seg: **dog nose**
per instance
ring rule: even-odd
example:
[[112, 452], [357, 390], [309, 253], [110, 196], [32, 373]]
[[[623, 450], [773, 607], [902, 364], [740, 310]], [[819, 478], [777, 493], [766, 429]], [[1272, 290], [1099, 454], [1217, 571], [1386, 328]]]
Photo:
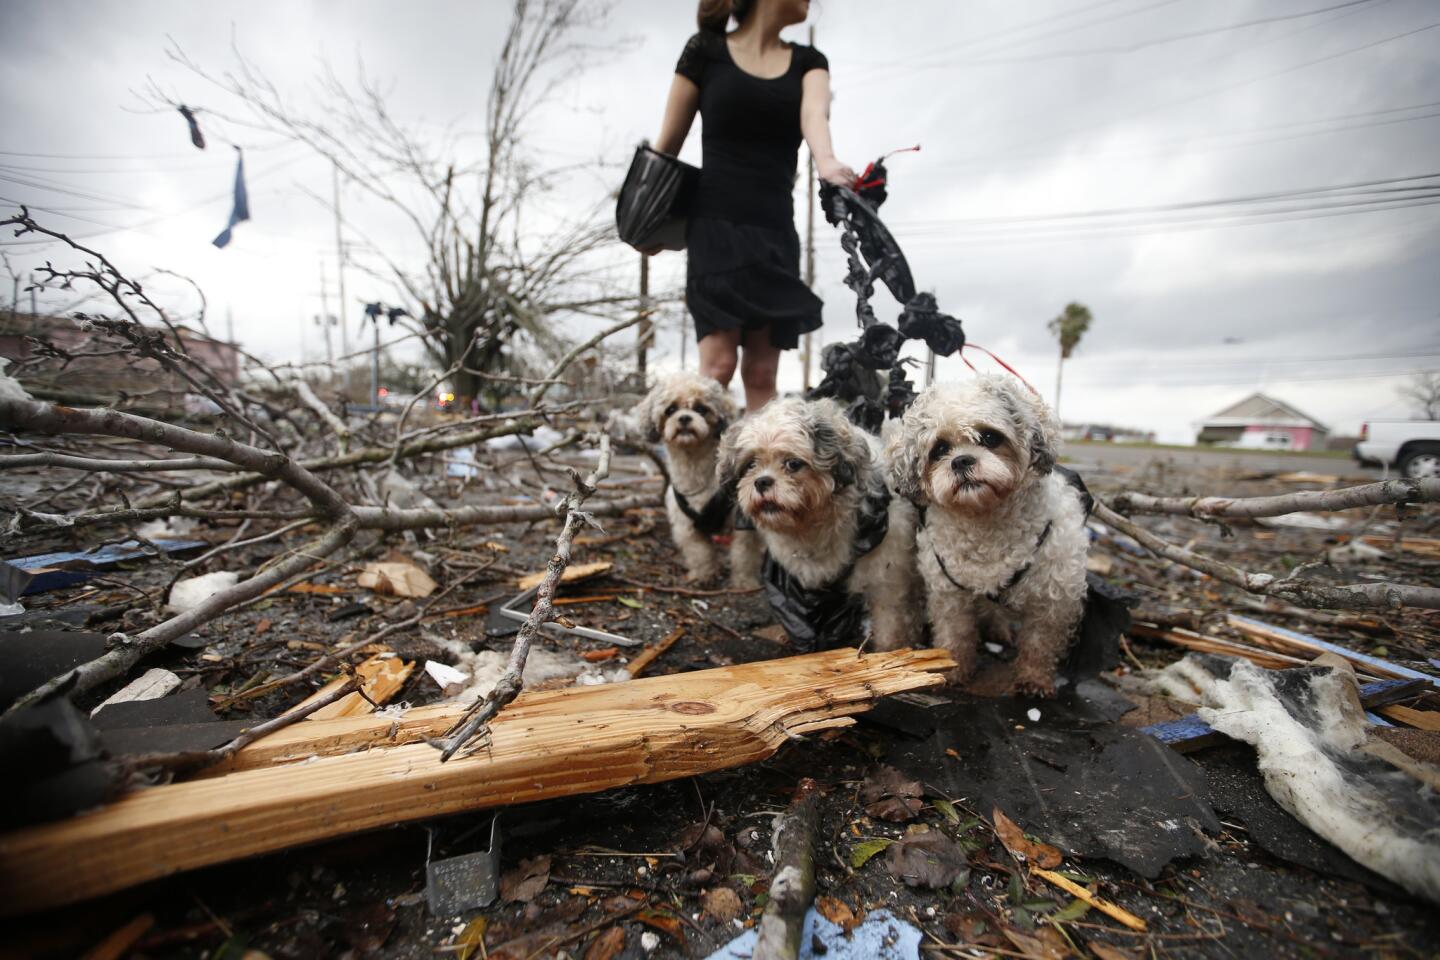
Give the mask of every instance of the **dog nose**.
[[957, 473], [964, 474], [977, 462], [975, 457], [967, 455], [956, 456], [952, 461], [952, 469]]
[[769, 476], [761, 476], [756, 479], [753, 485], [756, 492], [762, 494], [769, 490], [773, 486], [775, 482], [773, 478]]
[[683, 425], [691, 423], [692, 417], [690, 414], [686, 413], [681, 415], [678, 419], [678, 422]]

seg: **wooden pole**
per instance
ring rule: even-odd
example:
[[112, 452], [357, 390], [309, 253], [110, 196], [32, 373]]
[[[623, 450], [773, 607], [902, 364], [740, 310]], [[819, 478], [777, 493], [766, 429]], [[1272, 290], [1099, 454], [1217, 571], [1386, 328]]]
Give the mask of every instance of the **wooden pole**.
[[639, 389], [644, 389], [648, 373], [648, 349], [653, 336], [653, 324], [650, 318], [649, 277], [649, 257], [641, 253], [640, 260], [639, 308], [642, 318], [637, 328], [637, 377]]

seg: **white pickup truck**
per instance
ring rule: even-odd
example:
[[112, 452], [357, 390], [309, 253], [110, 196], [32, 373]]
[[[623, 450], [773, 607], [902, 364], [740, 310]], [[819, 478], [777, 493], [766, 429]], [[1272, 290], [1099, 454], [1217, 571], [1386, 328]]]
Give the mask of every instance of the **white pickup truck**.
[[1393, 466], [1401, 476], [1409, 478], [1440, 478], [1440, 421], [1406, 420], [1383, 420], [1362, 424], [1360, 437], [1353, 450], [1354, 458], [1362, 463], [1382, 467]]

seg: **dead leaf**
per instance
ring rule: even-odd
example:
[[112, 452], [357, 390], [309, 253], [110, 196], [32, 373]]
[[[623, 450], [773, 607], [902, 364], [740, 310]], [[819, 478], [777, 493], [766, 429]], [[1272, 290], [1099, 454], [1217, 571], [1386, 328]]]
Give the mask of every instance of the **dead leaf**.
[[736, 892], [728, 887], [716, 887], [704, 892], [701, 897], [701, 904], [704, 912], [717, 920], [727, 923], [739, 916], [744, 912], [743, 904]]
[[580, 654], [582, 659], [588, 662], [600, 662], [612, 659], [619, 654], [619, 648], [613, 646], [607, 648], [585, 651]]
[[847, 934], [860, 923], [861, 917], [857, 917], [848, 905], [837, 898], [829, 896], [819, 896], [814, 903], [816, 910], [825, 918], [838, 926]]
[[895, 767], [883, 766], [872, 773], [861, 786], [859, 797], [869, 815], [892, 822], [901, 822], [913, 819], [923, 807], [923, 788], [919, 781], [907, 780]]
[[750, 631], [751, 636], [766, 640], [771, 642], [783, 644], [787, 642], [788, 636], [783, 627], [777, 624], [774, 624]]
[[[597, 561], [592, 563], [573, 565], [568, 565], [561, 575], [560, 582], [567, 583], [601, 575], [607, 572], [612, 568], [613, 564], [607, 561]], [[539, 571], [520, 578], [517, 584], [521, 590], [528, 590], [539, 585], [549, 571]]]
[[1086, 946], [1101, 960], [1138, 960], [1139, 955], [1134, 952], [1120, 948], [1093, 939], [1086, 942]]
[[325, 584], [299, 583], [287, 588], [287, 592], [304, 594], [325, 595], [346, 595], [349, 591], [345, 588], [334, 585]]
[[626, 938], [624, 928], [615, 926], [607, 929], [598, 935], [591, 943], [583, 955], [583, 960], [612, 960], [624, 949]]
[[635, 913], [635, 919], [640, 922], [659, 930], [667, 934], [677, 941], [682, 948], [688, 945], [680, 921], [672, 914], [654, 909], [645, 909]]
[[469, 922], [456, 939], [454, 944], [458, 960], [468, 960], [482, 946], [488, 922], [484, 916], [478, 916]]
[[270, 630], [273, 625], [271, 618], [263, 618], [255, 624], [254, 631], [256, 635], [262, 635]]
[[373, 562], [366, 565], [356, 580], [358, 586], [369, 589], [380, 595], [392, 595], [407, 598], [423, 598], [429, 596], [439, 587], [426, 572], [414, 564], [403, 562]]
[[996, 833], [1008, 850], [1019, 859], [1025, 860], [1046, 869], [1052, 869], [1062, 863], [1063, 857], [1058, 849], [1047, 844], [1027, 839], [1020, 827], [1007, 817], [997, 806], [991, 813]]
[[522, 860], [518, 867], [505, 873], [501, 879], [501, 897], [508, 902], [530, 902], [548, 884], [551, 860], [548, 855]]
[[969, 864], [962, 848], [941, 832], [931, 831], [906, 836], [887, 847], [885, 855], [886, 868], [893, 876], [911, 887], [945, 888], [968, 876]]
[[[1058, 933], [1051, 928], [1046, 928], [1040, 935], [1032, 936], [1007, 927], [1002, 931], [1006, 937], [1022, 955], [1030, 960], [1063, 960], [1073, 954]], [[1053, 937], [1044, 937], [1043, 933], [1049, 933]]]

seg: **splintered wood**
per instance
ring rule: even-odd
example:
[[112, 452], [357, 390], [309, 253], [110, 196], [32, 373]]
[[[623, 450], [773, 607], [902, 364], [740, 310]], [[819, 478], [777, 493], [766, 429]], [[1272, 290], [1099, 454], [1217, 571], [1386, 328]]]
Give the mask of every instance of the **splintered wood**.
[[485, 748], [446, 763], [420, 738], [441, 734], [464, 709], [463, 705], [413, 710], [400, 720], [367, 716], [297, 723], [240, 751], [226, 774], [138, 791], [105, 808], [73, 818], [0, 835], [0, 915], [14, 915], [82, 900], [177, 872], [412, 820], [685, 777], [765, 760], [790, 738], [851, 723], [880, 697], [943, 683], [942, 672], [955, 666], [942, 650], [910, 650], [859, 655], [851, 648], [802, 656], [608, 685], [524, 694], [495, 719]]

